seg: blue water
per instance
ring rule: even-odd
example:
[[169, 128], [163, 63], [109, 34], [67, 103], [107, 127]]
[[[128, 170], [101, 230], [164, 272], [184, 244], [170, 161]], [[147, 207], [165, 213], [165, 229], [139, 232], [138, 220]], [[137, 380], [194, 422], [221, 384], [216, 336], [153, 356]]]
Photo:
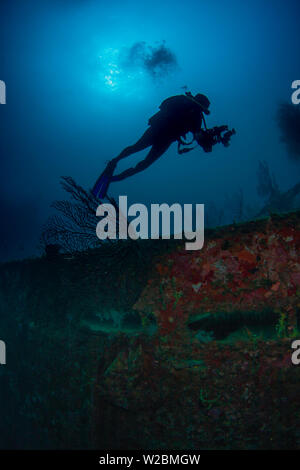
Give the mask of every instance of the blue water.
[[[124, 147], [136, 141], [147, 127], [148, 118], [156, 112], [160, 103], [169, 96], [181, 93], [187, 88], [194, 93], [205, 93], [211, 101], [211, 113], [207, 120], [208, 126], [227, 124], [237, 129], [230, 148], [216, 147], [212, 154], [205, 154], [199, 148], [184, 156], [177, 156], [175, 143], [161, 159], [144, 172], [112, 186], [113, 196], [127, 194], [130, 202], [213, 203], [218, 207], [226, 205], [226, 200], [242, 187], [247, 205], [259, 207], [262, 203], [256, 192], [256, 172], [259, 160], [266, 159], [283, 191], [296, 183], [299, 177], [299, 164], [288, 157], [285, 145], [281, 141], [275, 118], [279, 102], [290, 102], [292, 81], [300, 78], [297, 46], [299, 41], [299, 3], [293, 0], [240, 2], [235, 0], [207, 2], [197, 0], [137, 1], [29, 1], [1, 0], [0, 13], [1, 54], [0, 79], [5, 81], [7, 88], [7, 104], [0, 106], [1, 177], [0, 210], [2, 219], [0, 257], [4, 260], [34, 255], [41, 228], [51, 211], [50, 203], [65, 196], [59, 184], [60, 175], [70, 175], [84, 187], [91, 188], [107, 161], [117, 155]], [[148, 52], [164, 44], [176, 58], [176, 66], [153, 73], [140, 58], [135, 64], [125, 62], [134, 44], [144, 42]], [[145, 153], [127, 158], [118, 168], [122, 170], [137, 163]]]

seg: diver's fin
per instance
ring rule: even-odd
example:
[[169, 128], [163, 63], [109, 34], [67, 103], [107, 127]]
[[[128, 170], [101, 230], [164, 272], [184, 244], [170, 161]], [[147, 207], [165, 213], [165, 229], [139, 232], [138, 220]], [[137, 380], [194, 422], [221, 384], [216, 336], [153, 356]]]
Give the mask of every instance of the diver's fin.
[[103, 199], [106, 195], [108, 189], [109, 183], [109, 178], [105, 175], [107, 174], [102, 174], [98, 179], [92, 190], [92, 194], [96, 197], [100, 199]]
[[92, 194], [96, 197], [100, 199], [101, 199], [105, 198], [111, 181], [111, 177], [112, 177], [116, 166], [116, 162], [110, 161], [103, 172], [97, 180], [92, 190]]

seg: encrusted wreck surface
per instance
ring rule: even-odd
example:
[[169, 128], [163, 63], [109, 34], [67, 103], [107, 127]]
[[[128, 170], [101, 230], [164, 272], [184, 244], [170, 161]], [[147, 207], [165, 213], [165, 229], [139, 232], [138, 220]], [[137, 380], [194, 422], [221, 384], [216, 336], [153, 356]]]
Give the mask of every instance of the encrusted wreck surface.
[[113, 434], [116, 447], [177, 448], [281, 448], [298, 447], [300, 443], [298, 433], [300, 402], [297, 392], [300, 376], [298, 368], [291, 363], [291, 337], [296, 330], [300, 304], [300, 278], [299, 249], [300, 245], [299, 214], [292, 214], [284, 218], [274, 217], [263, 221], [228, 227], [209, 234], [202, 252], [187, 252], [182, 245], [159, 257], [140, 297], [134, 306], [146, 324], [155, 315], [158, 329], [152, 340], [137, 337], [117, 355], [98, 380], [96, 390], [99, 411], [104, 400], [108, 408], [98, 415], [97, 422], [107, 421], [111, 411], [117, 418]]
[[187, 327], [188, 321], [192, 321], [192, 315], [197, 313], [201, 325], [201, 316], [211, 314], [257, 311], [269, 309], [286, 312], [290, 329], [296, 326], [296, 312], [299, 305], [300, 271], [300, 261], [299, 254], [300, 242], [299, 219], [294, 213], [286, 218], [274, 217], [258, 222], [253, 222], [221, 229], [208, 237], [201, 251], [186, 251], [182, 245], [176, 250], [161, 257], [155, 267], [158, 274], [150, 278], [141, 296], [133, 308], [144, 314], [154, 313], [157, 319], [160, 334], [165, 335], [174, 331], [180, 333]]
[[[166, 243], [155, 241], [126, 250], [124, 257], [117, 260], [104, 259], [102, 250], [67, 258], [62, 256], [54, 260], [43, 259], [5, 265], [0, 268], [1, 333], [7, 343], [9, 368], [1, 368], [0, 402], [6, 404], [2, 414], [1, 447], [102, 448], [145, 449], [300, 448], [300, 399], [299, 394], [300, 366], [293, 365], [291, 344], [294, 339], [299, 339], [300, 281], [299, 247], [300, 243], [300, 212], [225, 227], [207, 232], [203, 249], [199, 252], [185, 251], [183, 242]], [[15, 423], [27, 427], [26, 439], [17, 433]]]

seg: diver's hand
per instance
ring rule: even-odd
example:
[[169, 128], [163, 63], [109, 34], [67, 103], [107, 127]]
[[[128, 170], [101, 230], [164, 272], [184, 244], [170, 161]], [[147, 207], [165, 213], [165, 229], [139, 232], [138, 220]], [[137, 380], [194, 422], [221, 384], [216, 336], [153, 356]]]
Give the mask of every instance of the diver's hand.
[[214, 135], [211, 131], [210, 129], [206, 130], [201, 130], [197, 133], [195, 135], [195, 140], [197, 141], [198, 145], [202, 147], [203, 150], [207, 153], [211, 152], [213, 146], [216, 142], [215, 141]]

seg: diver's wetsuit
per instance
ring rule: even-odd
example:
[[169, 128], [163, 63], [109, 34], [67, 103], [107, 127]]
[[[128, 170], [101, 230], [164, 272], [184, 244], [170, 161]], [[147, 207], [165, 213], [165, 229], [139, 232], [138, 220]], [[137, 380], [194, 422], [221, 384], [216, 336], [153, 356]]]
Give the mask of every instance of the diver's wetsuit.
[[144, 149], [151, 146], [151, 148], [145, 159], [139, 162], [134, 168], [130, 168], [117, 175], [112, 176], [110, 182], [120, 181], [139, 172], [143, 171], [163, 155], [173, 142], [178, 141], [179, 137], [184, 137], [189, 132], [196, 133], [200, 131], [202, 123], [202, 114], [198, 105], [192, 101], [185, 95], [176, 95], [165, 100], [160, 106], [160, 111], [149, 119], [149, 127], [140, 139], [133, 145], [126, 147], [119, 155], [109, 163], [115, 165], [118, 161]]

